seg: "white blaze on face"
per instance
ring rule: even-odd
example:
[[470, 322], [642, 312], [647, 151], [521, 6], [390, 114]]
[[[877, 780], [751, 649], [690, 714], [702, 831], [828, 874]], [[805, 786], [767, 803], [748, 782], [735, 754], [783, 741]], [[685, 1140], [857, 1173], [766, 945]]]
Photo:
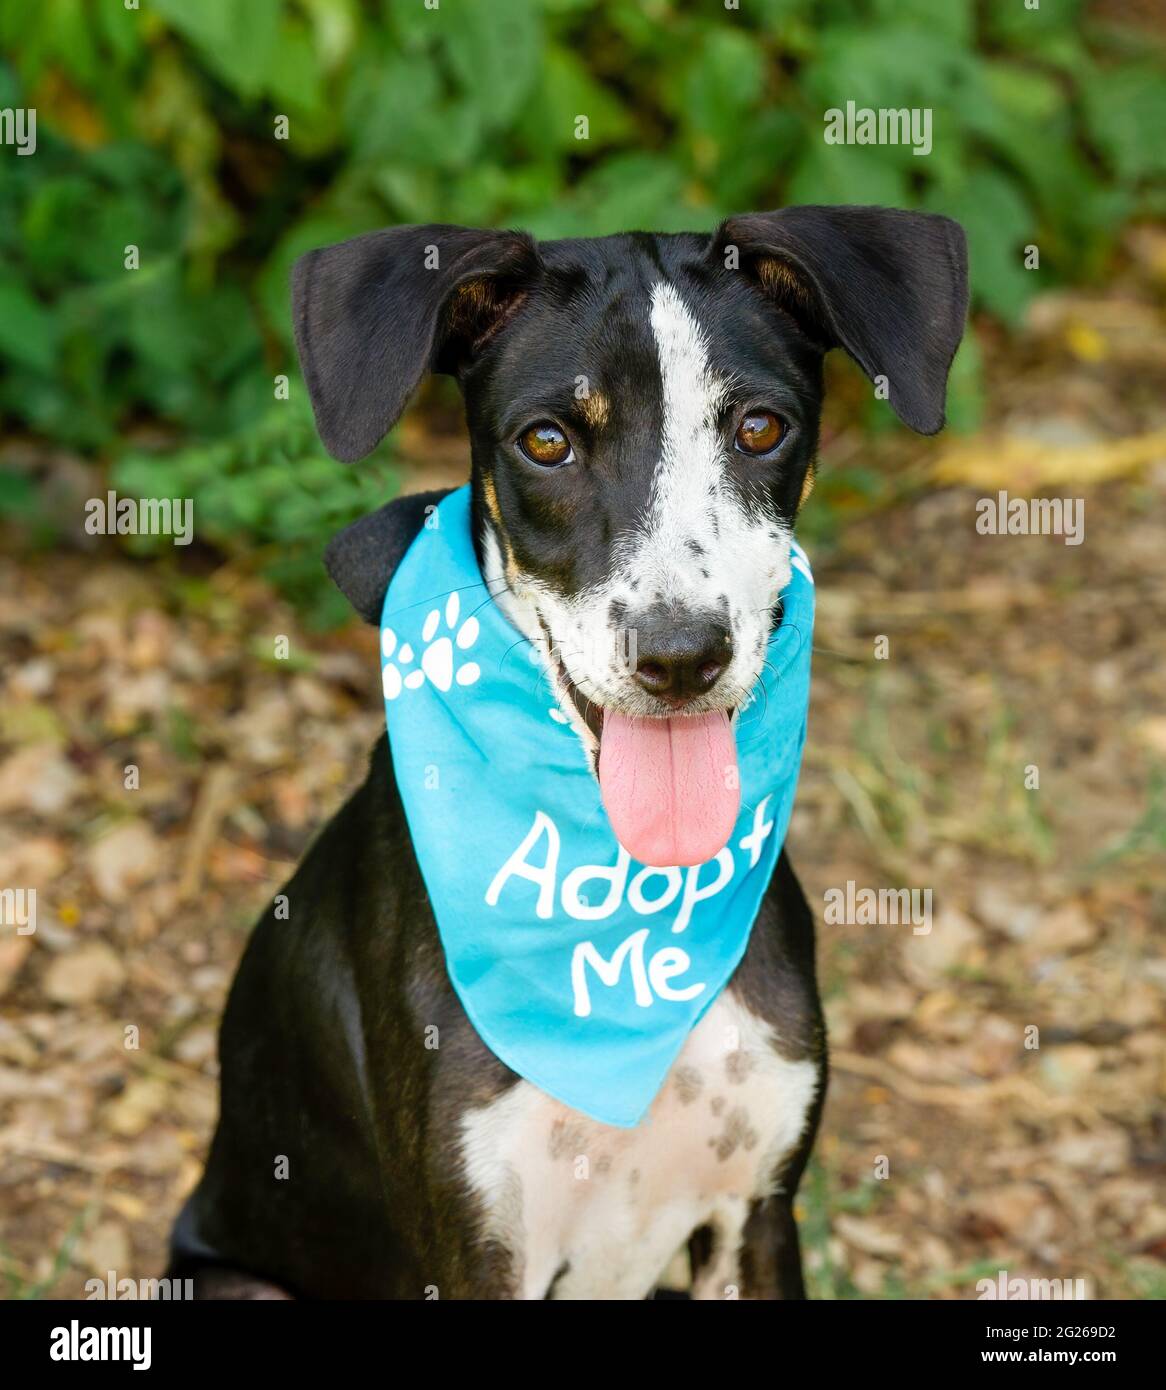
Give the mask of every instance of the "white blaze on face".
[[654, 477], [650, 512], [642, 542], [636, 544], [628, 572], [682, 610], [716, 611], [726, 597], [735, 648], [757, 642], [768, 629], [769, 611], [777, 592], [789, 581], [789, 535], [787, 527], [747, 507], [729, 479], [730, 467], [749, 467], [747, 461], [731, 460], [719, 418], [730, 384], [710, 367], [706, 336], [673, 285], [659, 281], [652, 291], [651, 323], [659, 357], [663, 395], [661, 458]]
[[[662, 386], [661, 456], [653, 478], [650, 510], [643, 538], [630, 545], [628, 572], [664, 598], [700, 604], [701, 585], [693, 582], [708, 565], [693, 565], [699, 559], [690, 545], [695, 539], [707, 556], [715, 547], [714, 520], [726, 509], [720, 505], [725, 459], [717, 419], [726, 391], [726, 383], [709, 368], [706, 337], [672, 285], [659, 281], [653, 288], [650, 321], [657, 348]], [[720, 595], [711, 594], [712, 607]]]
[[626, 612], [625, 622], [634, 627], [636, 613], [661, 604], [674, 606], [678, 617], [721, 615], [731, 630], [734, 658], [711, 693], [691, 705], [694, 713], [741, 704], [761, 671], [775, 598], [790, 579], [790, 531], [784, 523], [749, 507], [729, 478], [730, 469], [749, 468], [748, 460], [731, 460], [720, 417], [730, 383], [712, 368], [705, 334], [673, 284], [661, 280], [652, 288], [650, 322], [658, 356], [662, 391], [661, 445], [644, 514], [626, 519], [628, 528], [613, 548], [608, 579], [566, 599], [533, 575], [513, 577], [503, 606], [522, 631], [535, 637], [540, 625], [552, 634], [556, 651], [575, 684], [588, 697], [631, 716], [659, 714], [658, 703], [631, 680], [634, 640], [612, 628], [612, 602]]

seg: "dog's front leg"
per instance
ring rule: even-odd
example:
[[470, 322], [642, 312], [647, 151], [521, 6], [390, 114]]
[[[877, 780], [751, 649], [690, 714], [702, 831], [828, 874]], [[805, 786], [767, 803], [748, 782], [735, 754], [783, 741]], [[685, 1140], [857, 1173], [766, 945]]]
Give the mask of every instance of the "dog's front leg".
[[792, 1195], [781, 1194], [754, 1203], [744, 1229], [739, 1258], [740, 1279], [739, 1294], [741, 1298], [769, 1300], [806, 1299], [801, 1261], [798, 1231], [794, 1217]]
[[768, 1300], [805, 1298], [798, 1234], [792, 1208], [793, 1197], [784, 1193], [747, 1203], [741, 1198], [725, 1204], [724, 1220], [714, 1219], [694, 1232], [688, 1243], [692, 1299], [711, 1301], [730, 1299]]

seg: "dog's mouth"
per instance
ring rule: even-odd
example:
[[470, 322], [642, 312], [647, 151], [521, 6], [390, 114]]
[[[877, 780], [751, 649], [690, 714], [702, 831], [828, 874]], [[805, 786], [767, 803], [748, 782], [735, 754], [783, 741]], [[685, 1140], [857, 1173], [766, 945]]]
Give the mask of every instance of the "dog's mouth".
[[595, 738], [597, 750], [601, 745], [605, 711], [602, 705], [586, 696], [571, 677], [561, 657], [555, 652], [554, 663], [559, 685], [563, 689], [580, 719]]
[[596, 770], [605, 809], [617, 839], [634, 859], [651, 866], [694, 865], [713, 858], [727, 845], [740, 809], [739, 773], [731, 710], [638, 717], [607, 708], [585, 695], [571, 678], [560, 657], [556, 656], [558, 678], [578, 715], [597, 742]]

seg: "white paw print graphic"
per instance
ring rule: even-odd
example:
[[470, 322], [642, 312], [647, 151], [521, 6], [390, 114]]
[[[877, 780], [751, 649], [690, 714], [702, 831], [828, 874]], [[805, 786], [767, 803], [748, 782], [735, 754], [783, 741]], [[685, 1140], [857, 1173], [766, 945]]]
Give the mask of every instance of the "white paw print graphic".
[[436, 636], [442, 617], [440, 610], [434, 609], [428, 614], [422, 629], [422, 647], [419, 663], [411, 645], [407, 641], [398, 647], [396, 634], [388, 627], [382, 629], [382, 652], [386, 663], [383, 668], [383, 690], [386, 701], [396, 699], [404, 689], [417, 689], [427, 680], [444, 693], [449, 691], [455, 681], [460, 686], [473, 685], [482, 674], [476, 662], [468, 661], [455, 668], [455, 646], [463, 652], [471, 647], [479, 635], [479, 622], [472, 614], [458, 627], [460, 608], [459, 594], [455, 592], [448, 597], [444, 613], [446, 633]]

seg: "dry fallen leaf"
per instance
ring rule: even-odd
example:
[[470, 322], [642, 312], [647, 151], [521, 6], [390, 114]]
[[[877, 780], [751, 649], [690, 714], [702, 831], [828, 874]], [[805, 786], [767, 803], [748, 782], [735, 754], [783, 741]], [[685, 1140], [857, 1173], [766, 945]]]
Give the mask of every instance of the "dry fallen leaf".
[[155, 1078], [141, 1077], [130, 1081], [121, 1095], [109, 1103], [105, 1111], [105, 1123], [112, 1132], [122, 1137], [135, 1137], [143, 1132], [150, 1122], [167, 1104], [168, 1092], [165, 1083]]
[[41, 816], [50, 817], [61, 813], [81, 790], [83, 780], [57, 743], [43, 742], [19, 749], [0, 765], [0, 811], [27, 810]]
[[121, 1222], [108, 1219], [101, 1222], [79, 1241], [77, 1248], [77, 1260], [96, 1276], [105, 1277], [110, 1270], [119, 1278], [131, 1277], [132, 1249], [127, 1232]]
[[1067, 1166], [1096, 1174], [1118, 1173], [1128, 1165], [1130, 1144], [1128, 1134], [1115, 1126], [1109, 1126], [1087, 1133], [1073, 1134], [1050, 1144], [1045, 1152]]
[[32, 944], [31, 937], [27, 935], [12, 935], [0, 939], [0, 998], [4, 995], [20, 971], [31, 949]]
[[1055, 1091], [1062, 1094], [1072, 1093], [1083, 1088], [1099, 1068], [1101, 1059], [1095, 1047], [1075, 1043], [1041, 1049], [1040, 1055], [1040, 1070], [1048, 1085]]
[[948, 906], [940, 909], [933, 919], [930, 932], [916, 936], [909, 928], [904, 928], [900, 948], [903, 965], [908, 975], [922, 985], [935, 985], [949, 970], [969, 963], [980, 942], [980, 930], [974, 921], [954, 907]]
[[107, 903], [118, 904], [126, 901], [133, 887], [153, 877], [158, 871], [161, 859], [161, 846], [150, 826], [142, 820], [125, 821], [90, 846], [87, 857], [90, 873], [99, 894]]
[[1072, 952], [1088, 946], [1096, 940], [1100, 930], [1099, 924], [1092, 920], [1079, 903], [1069, 902], [1041, 916], [1024, 944], [1024, 955], [1030, 960], [1049, 955]]
[[1166, 430], [1110, 441], [1060, 446], [1038, 436], [978, 436], [971, 440], [951, 442], [933, 463], [933, 474], [938, 481], [992, 490], [1007, 490], [1011, 496], [1023, 496], [1043, 488], [1067, 485], [1078, 486], [1124, 476], [1166, 457]]
[[985, 1228], [985, 1236], [995, 1232], [1016, 1237], [1028, 1246], [1048, 1238], [1055, 1224], [1055, 1218], [1049, 1200], [1039, 1187], [1033, 1183], [1015, 1182], [972, 1194], [962, 1205], [967, 1216]]
[[888, 1258], [896, 1257], [903, 1251], [904, 1239], [901, 1234], [887, 1230], [877, 1222], [868, 1218], [860, 1218], [850, 1214], [840, 1213], [833, 1219], [832, 1226], [834, 1231], [851, 1246], [867, 1254]]
[[110, 996], [119, 990], [125, 979], [125, 968], [113, 950], [104, 942], [94, 941], [57, 956], [49, 966], [44, 978], [44, 992], [54, 1003], [65, 1004], [84, 1003]]

